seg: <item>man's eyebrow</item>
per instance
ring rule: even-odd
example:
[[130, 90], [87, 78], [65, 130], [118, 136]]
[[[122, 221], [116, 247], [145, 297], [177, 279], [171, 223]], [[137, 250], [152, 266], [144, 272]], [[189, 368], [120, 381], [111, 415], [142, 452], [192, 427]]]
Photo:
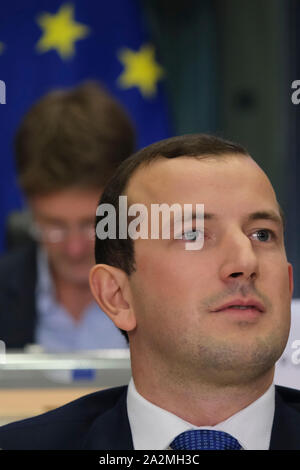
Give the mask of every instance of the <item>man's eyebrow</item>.
[[[179, 216], [175, 216], [174, 218], [174, 222], [181, 222], [183, 219], [183, 213], [184, 215], [184, 219], [186, 222], [195, 220], [199, 219], [210, 220], [216, 219], [219, 217], [215, 214], [209, 213], [204, 212], [206, 211], [201, 210], [198, 212], [194, 212], [196, 211], [184, 213], [182, 209], [182, 214]], [[173, 218], [173, 213], [171, 215]]]
[[64, 222], [61, 219], [54, 216], [41, 214], [37, 214], [38, 218], [42, 220], [45, 223], [60, 224]]
[[[274, 211], [270, 210], [266, 210], [262, 211], [257, 211], [252, 213], [247, 216], [247, 221], [252, 221], [261, 220], [263, 219], [272, 221], [279, 225], [284, 226], [284, 220], [282, 214], [278, 214]], [[198, 213], [194, 211], [192, 213], [188, 214], [188, 216], [184, 219], [189, 220], [193, 220], [203, 218], [203, 213]], [[209, 213], [204, 211], [204, 220], [216, 220], [219, 218], [217, 214]]]
[[248, 220], [251, 221], [260, 220], [264, 219], [265, 220], [270, 220], [283, 227], [284, 223], [282, 216], [277, 214], [275, 211], [270, 210], [267, 211], [258, 211], [253, 213], [248, 216]]

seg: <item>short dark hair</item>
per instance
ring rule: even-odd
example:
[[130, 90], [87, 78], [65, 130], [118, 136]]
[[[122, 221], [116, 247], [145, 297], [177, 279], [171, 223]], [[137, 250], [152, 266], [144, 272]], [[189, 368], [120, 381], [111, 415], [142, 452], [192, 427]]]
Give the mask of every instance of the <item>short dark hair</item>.
[[15, 138], [15, 145], [17, 169], [20, 185], [27, 196], [31, 196], [50, 193], [71, 187], [92, 188], [102, 188], [122, 161], [135, 151], [135, 131], [130, 119], [125, 110], [117, 100], [98, 82], [88, 81], [70, 89], [50, 91], [31, 107], [22, 120]]
[[[113, 205], [116, 211], [117, 235], [119, 229], [118, 225], [119, 219], [119, 196], [125, 195], [130, 179], [137, 169], [150, 163], [157, 159], [164, 158], [170, 159], [185, 156], [202, 159], [231, 154], [249, 156], [245, 148], [237, 144], [212, 135], [200, 134], [188, 134], [167, 139], [160, 141], [142, 149], [134, 154], [123, 162], [105, 188], [101, 198], [99, 204], [109, 204]], [[134, 248], [133, 241], [128, 237], [125, 239], [108, 239], [101, 240], [96, 237], [95, 250], [95, 258], [97, 264], [107, 264], [121, 269], [129, 275], [134, 271]], [[102, 217], [96, 217], [96, 226], [98, 223]]]

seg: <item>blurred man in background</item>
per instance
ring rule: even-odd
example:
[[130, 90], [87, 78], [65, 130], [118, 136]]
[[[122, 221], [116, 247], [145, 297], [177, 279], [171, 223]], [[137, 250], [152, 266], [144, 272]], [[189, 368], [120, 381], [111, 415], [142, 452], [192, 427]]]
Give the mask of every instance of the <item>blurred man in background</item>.
[[30, 231], [35, 241], [2, 257], [0, 264], [0, 336], [8, 348], [21, 348], [34, 342], [49, 351], [69, 351], [83, 349], [112, 348], [127, 347], [125, 339], [93, 300], [88, 283], [88, 274], [93, 262], [94, 240], [94, 222], [97, 204], [103, 188], [120, 163], [133, 152], [135, 139], [133, 127], [124, 110], [107, 92], [94, 82], [89, 82], [70, 90], [51, 92], [32, 107], [24, 118], [16, 136], [16, 156], [19, 181], [28, 202], [32, 217]]

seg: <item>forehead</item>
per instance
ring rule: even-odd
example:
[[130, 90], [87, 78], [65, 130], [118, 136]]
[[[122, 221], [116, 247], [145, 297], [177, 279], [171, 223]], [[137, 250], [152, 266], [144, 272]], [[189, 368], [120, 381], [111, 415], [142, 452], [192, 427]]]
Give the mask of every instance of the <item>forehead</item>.
[[30, 205], [33, 211], [36, 215], [52, 219], [62, 219], [63, 221], [76, 220], [87, 217], [94, 218], [98, 201], [99, 200], [100, 190], [96, 189], [90, 189], [92, 190], [77, 188], [71, 188], [65, 190], [43, 195], [39, 195], [35, 196], [30, 199]]
[[269, 180], [261, 168], [249, 157], [241, 155], [226, 155], [201, 159], [196, 157], [180, 157], [172, 159], [161, 158], [136, 171], [129, 184], [127, 192], [129, 203], [142, 203], [148, 206], [152, 203], [160, 204], [165, 203], [171, 204], [175, 203], [186, 204], [204, 203], [206, 210], [212, 210], [216, 213], [221, 213], [227, 209], [233, 214], [242, 210], [251, 212], [255, 210], [275, 210], [279, 215], [279, 208], [275, 193]]

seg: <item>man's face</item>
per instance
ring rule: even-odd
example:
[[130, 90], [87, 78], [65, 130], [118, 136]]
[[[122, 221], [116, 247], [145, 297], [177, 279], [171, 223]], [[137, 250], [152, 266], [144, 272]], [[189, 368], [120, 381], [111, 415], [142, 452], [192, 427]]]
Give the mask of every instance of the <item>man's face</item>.
[[223, 383], [247, 381], [271, 369], [285, 347], [290, 327], [290, 306], [292, 287], [292, 270], [286, 259], [280, 213], [272, 186], [264, 173], [252, 159], [242, 156], [228, 156], [224, 158], [199, 160], [189, 157], [159, 160], [135, 173], [128, 187], [128, 198], [131, 203], [142, 203], [146, 205], [150, 214], [150, 203], [185, 204], [204, 204], [205, 219], [204, 228], [204, 245], [201, 250], [189, 251], [184, 248], [188, 239], [152, 240], [139, 240], [134, 241], [136, 269], [129, 279], [137, 325], [131, 335], [135, 364], [149, 357], [160, 367], [164, 367], [166, 374], [176, 374], [184, 379], [191, 375]]
[[43, 196], [36, 196], [30, 199], [30, 204], [35, 221], [39, 227], [41, 243], [47, 252], [50, 266], [54, 275], [61, 279], [76, 284], [88, 284], [88, 279], [89, 271], [94, 261], [94, 224], [97, 204], [100, 196], [100, 190], [69, 189], [64, 191]]

